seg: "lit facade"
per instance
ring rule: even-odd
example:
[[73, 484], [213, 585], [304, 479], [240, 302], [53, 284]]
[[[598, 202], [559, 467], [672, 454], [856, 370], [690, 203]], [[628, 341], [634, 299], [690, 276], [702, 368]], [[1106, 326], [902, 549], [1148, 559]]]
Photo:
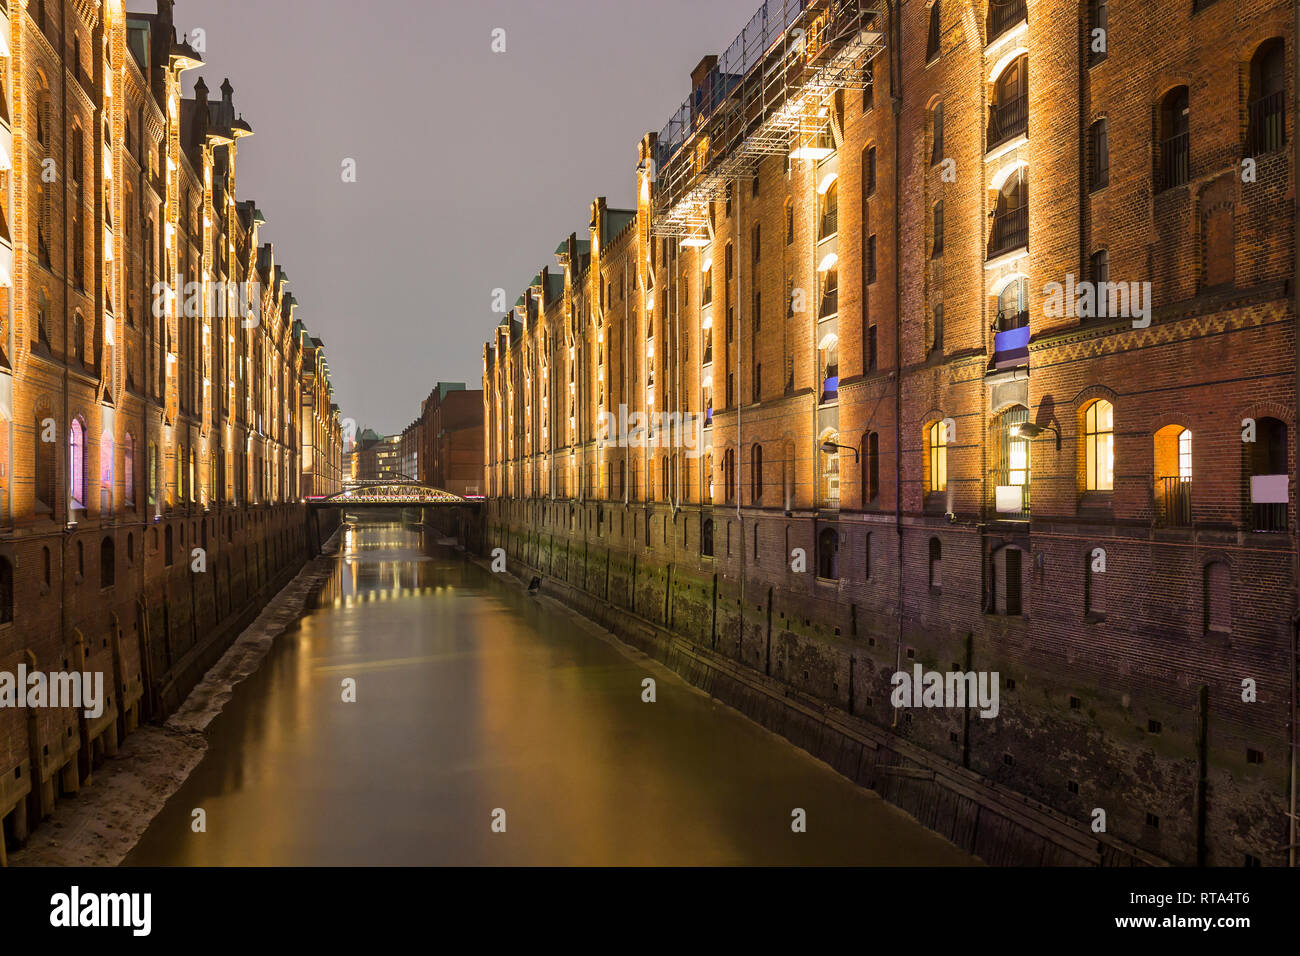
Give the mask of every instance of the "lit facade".
[[[482, 355], [488, 546], [772, 677], [852, 718], [906, 737], [935, 759], [1038, 802], [1086, 834], [1092, 809], [1107, 808], [1104, 855], [1230, 865], [1285, 861], [1297, 594], [1294, 494], [1295, 345], [1293, 5], [1286, 1], [1179, 3], [1176, 14], [1136, 0], [975, 4], [883, 3], [777, 3], [720, 60], [707, 57], [692, 75], [692, 96], [662, 131], [641, 140], [633, 209], [593, 202], [585, 231], [567, 237], [496, 328]], [[999, 672], [1004, 683], [1001, 716], [989, 722], [947, 710], [900, 711], [890, 705], [890, 675], [913, 662]], [[698, 450], [603, 429], [623, 405], [631, 412], [688, 414], [704, 420]], [[1242, 702], [1243, 675], [1256, 682], [1258, 700]], [[1102, 289], [1104, 310], [1080, 291]]]

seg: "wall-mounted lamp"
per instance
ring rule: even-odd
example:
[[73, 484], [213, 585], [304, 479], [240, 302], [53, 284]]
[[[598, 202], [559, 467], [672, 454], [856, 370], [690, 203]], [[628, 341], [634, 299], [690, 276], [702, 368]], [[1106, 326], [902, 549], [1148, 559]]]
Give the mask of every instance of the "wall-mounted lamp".
[[855, 458], [855, 463], [860, 462], [860, 457], [858, 449], [853, 446], [845, 446], [828, 440], [822, 443], [821, 448], [822, 452], [828, 455], [834, 455], [838, 449], [844, 449], [853, 451]]
[[1061, 434], [1055, 425], [1042, 425], [1027, 422], [1010, 426], [1009, 433], [1011, 438], [1023, 438], [1027, 440], [1034, 440], [1050, 430], [1056, 437], [1056, 447], [1059, 452], [1061, 448]]

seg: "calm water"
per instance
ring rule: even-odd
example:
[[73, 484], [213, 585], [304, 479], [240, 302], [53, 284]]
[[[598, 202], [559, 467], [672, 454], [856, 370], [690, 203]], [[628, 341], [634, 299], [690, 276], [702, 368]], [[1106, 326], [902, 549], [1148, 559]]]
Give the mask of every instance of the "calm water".
[[[131, 865], [567, 864], [966, 864], [970, 857], [773, 734], [704, 697], [664, 670], [634, 661], [414, 528], [388, 523], [363, 523], [347, 528], [334, 577], [299, 627], [284, 635], [209, 728], [210, 750], [186, 784], [172, 797], [126, 862]], [[656, 677], [657, 703], [641, 702], [641, 680]], [[793, 808], [807, 811], [807, 833], [790, 832]], [[191, 810], [206, 810], [207, 833], [191, 832]], [[356, 702], [341, 701], [344, 678], [356, 679]], [[506, 833], [492, 832], [492, 815], [505, 810]]]

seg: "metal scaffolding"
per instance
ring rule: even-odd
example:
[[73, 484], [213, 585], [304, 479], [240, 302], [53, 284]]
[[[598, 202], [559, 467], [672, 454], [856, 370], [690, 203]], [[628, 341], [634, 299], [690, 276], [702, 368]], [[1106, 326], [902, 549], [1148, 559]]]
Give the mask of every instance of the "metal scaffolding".
[[825, 142], [832, 122], [827, 98], [840, 90], [865, 90], [871, 83], [870, 61], [884, 46], [884, 0], [767, 0], [658, 135], [655, 158], [656, 202], [650, 229], [652, 235], [686, 237], [707, 232], [709, 203], [725, 198], [730, 181], [754, 176], [763, 157], [789, 154], [793, 148]]

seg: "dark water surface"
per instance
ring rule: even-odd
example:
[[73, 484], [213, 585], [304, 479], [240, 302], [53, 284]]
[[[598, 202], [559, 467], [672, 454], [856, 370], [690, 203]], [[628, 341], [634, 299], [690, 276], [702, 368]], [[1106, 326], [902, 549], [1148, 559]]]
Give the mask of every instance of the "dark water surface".
[[[639, 663], [444, 547], [426, 532], [391, 522], [347, 526], [336, 572], [300, 627], [279, 638], [256, 674], [244, 682], [208, 730], [210, 751], [125, 860], [128, 865], [580, 864], [803, 864], [932, 865], [972, 863], [972, 858], [790, 744], [658, 669]], [[656, 677], [657, 702], [641, 702], [641, 680]], [[806, 810], [807, 832], [791, 832], [793, 809]], [[190, 829], [194, 808], [206, 811], [206, 833]], [[343, 679], [356, 680], [356, 702], [342, 702]], [[505, 810], [506, 833], [492, 832], [496, 809]]]

